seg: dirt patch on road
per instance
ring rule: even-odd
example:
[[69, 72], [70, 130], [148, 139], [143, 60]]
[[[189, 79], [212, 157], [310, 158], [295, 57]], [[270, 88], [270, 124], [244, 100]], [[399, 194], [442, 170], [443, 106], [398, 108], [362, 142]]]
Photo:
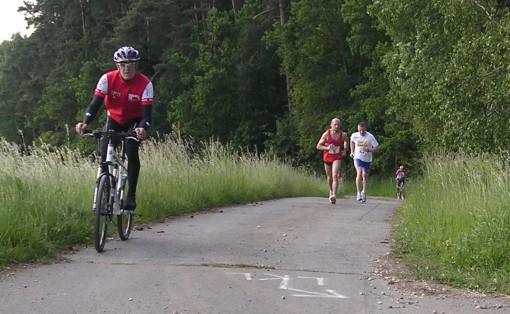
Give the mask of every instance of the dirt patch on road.
[[374, 270], [374, 275], [381, 277], [386, 281], [391, 288], [402, 292], [424, 297], [453, 298], [501, 298], [502, 300], [510, 302], [510, 296], [498, 294], [486, 294], [466, 289], [461, 289], [452, 287], [435, 281], [417, 280], [403, 261], [392, 253], [388, 253], [377, 260]]

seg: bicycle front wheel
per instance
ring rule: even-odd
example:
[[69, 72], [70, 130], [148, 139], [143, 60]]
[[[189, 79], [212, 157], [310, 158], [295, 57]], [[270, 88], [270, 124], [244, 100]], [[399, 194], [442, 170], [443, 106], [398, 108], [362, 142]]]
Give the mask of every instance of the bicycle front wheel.
[[134, 217], [134, 215], [132, 211], [124, 211], [123, 213], [117, 216], [117, 226], [120, 239], [124, 241], [128, 239], [129, 238], [133, 223]]
[[107, 175], [103, 175], [99, 180], [98, 186], [95, 197], [96, 201], [96, 206], [94, 214], [94, 245], [98, 253], [102, 252], [104, 248], [107, 236], [108, 224], [111, 218], [111, 212], [109, 206], [110, 191], [111, 191], [110, 179]]

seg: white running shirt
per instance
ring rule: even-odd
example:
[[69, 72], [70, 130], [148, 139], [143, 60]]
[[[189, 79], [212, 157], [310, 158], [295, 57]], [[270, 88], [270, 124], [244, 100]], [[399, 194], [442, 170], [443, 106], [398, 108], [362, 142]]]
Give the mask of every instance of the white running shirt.
[[364, 152], [362, 148], [368, 148], [371, 150], [379, 145], [377, 141], [373, 135], [365, 130], [365, 135], [363, 136], [358, 132], [352, 133], [350, 140], [355, 143], [354, 155], [353, 159], [358, 159], [365, 162], [372, 162], [372, 152]]

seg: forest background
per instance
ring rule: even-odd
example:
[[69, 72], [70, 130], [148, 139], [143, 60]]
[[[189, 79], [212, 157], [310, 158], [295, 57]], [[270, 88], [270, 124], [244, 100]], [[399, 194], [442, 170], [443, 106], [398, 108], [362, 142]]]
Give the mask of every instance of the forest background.
[[25, 146], [39, 143], [85, 149], [91, 144], [72, 133], [74, 124], [81, 120], [99, 77], [113, 68], [112, 55], [117, 48], [127, 45], [136, 47], [141, 53], [140, 70], [153, 80], [155, 93], [152, 135], [156, 137], [173, 132], [197, 142], [213, 139], [255, 152], [273, 152], [297, 165], [320, 169], [320, 154], [314, 147], [333, 116], [343, 120], [343, 128], [350, 136], [359, 121], [364, 120], [381, 145], [381, 152], [372, 166], [377, 173], [392, 173], [397, 165], [402, 164], [409, 168], [418, 168], [420, 157], [436, 150], [500, 153], [510, 148], [510, 138], [506, 132], [510, 118], [510, 76], [510, 17], [508, 0], [291, 0], [46, 0], [42, 1], [25, 1], [20, 10], [34, 30], [28, 38], [17, 35], [0, 45], [0, 136], [11, 142]]

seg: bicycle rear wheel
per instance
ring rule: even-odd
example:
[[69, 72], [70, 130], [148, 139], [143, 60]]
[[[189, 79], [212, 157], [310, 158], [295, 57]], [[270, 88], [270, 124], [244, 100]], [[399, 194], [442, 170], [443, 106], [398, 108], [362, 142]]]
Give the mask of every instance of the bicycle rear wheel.
[[397, 189], [398, 193], [398, 199], [399, 199], [403, 200], [404, 198], [404, 187], [402, 183], [399, 183], [398, 190]]
[[104, 248], [107, 236], [108, 224], [111, 218], [111, 212], [109, 208], [109, 202], [111, 185], [110, 184], [110, 179], [107, 175], [103, 175], [99, 180], [98, 186], [95, 197], [96, 202], [96, 206], [94, 214], [94, 245], [97, 252], [102, 252]]
[[132, 211], [126, 212], [124, 211], [123, 213], [117, 216], [117, 227], [120, 239], [124, 241], [128, 239], [129, 238], [133, 223], [134, 217], [134, 215]]

